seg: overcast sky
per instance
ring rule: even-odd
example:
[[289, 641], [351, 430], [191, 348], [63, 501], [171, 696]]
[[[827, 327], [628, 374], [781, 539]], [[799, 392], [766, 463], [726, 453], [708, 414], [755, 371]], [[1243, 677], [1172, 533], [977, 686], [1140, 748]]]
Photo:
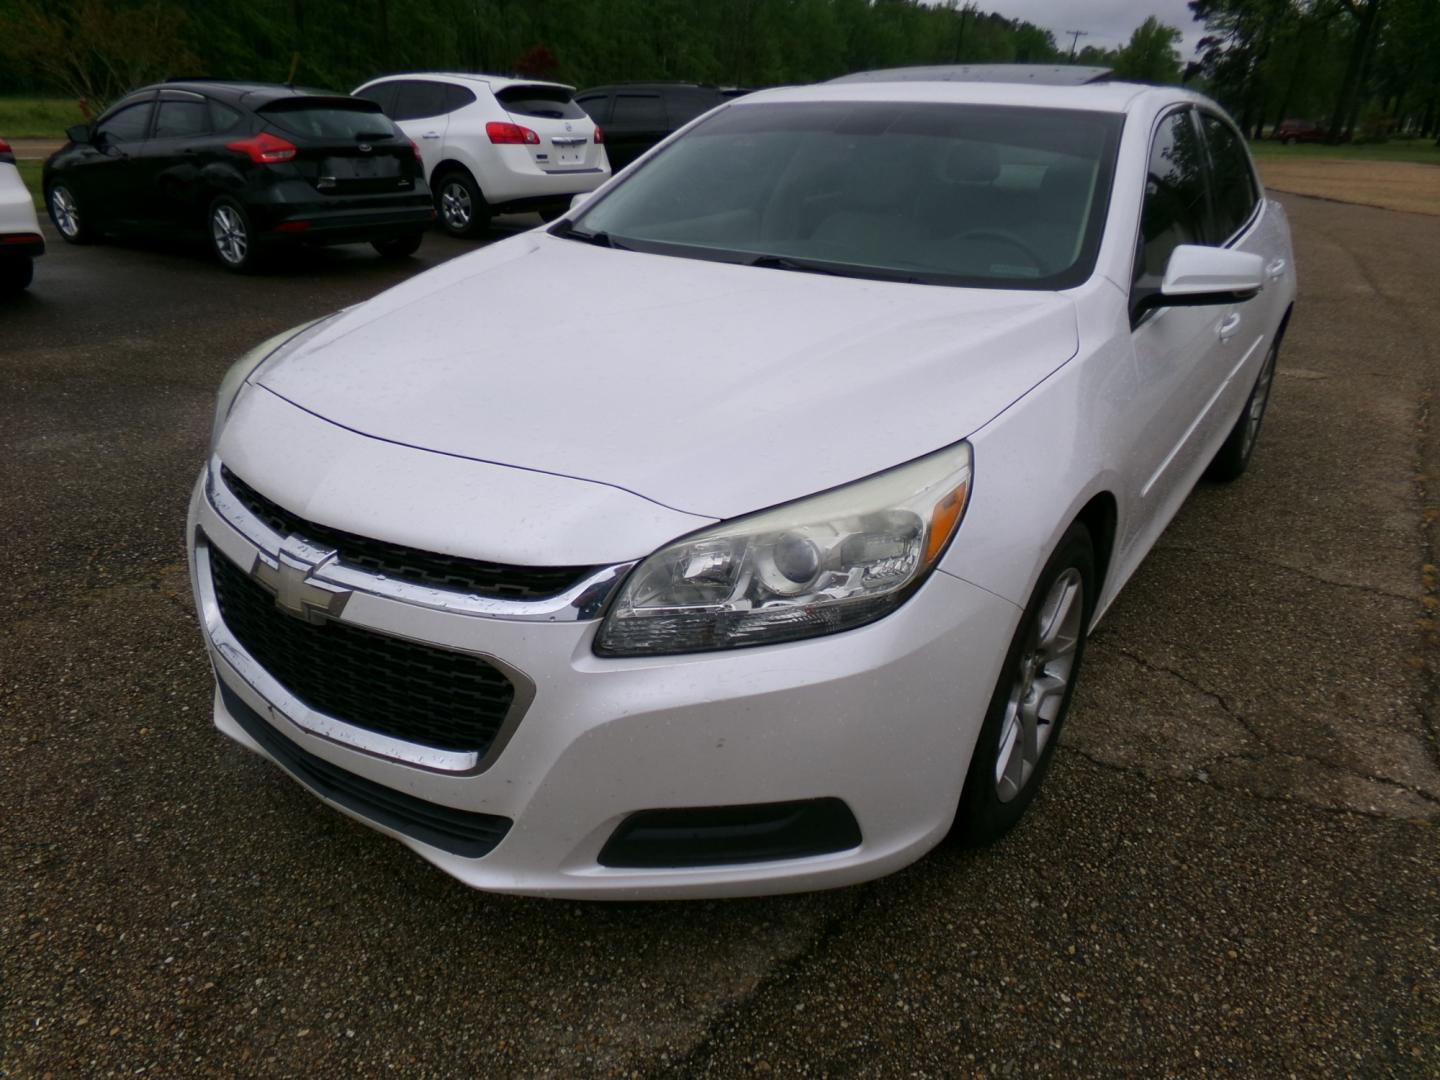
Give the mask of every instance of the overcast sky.
[[1181, 50], [1185, 60], [1190, 59], [1196, 44], [1203, 33], [1202, 25], [1193, 21], [1185, 0], [978, 0], [977, 6], [982, 10], [991, 10], [1010, 18], [1024, 20], [1053, 31], [1057, 42], [1068, 51], [1071, 30], [1085, 30], [1089, 36], [1080, 38], [1080, 46], [1091, 44], [1111, 48], [1126, 44], [1133, 30], [1148, 16], [1154, 15], [1163, 23], [1179, 28], [1184, 35]]

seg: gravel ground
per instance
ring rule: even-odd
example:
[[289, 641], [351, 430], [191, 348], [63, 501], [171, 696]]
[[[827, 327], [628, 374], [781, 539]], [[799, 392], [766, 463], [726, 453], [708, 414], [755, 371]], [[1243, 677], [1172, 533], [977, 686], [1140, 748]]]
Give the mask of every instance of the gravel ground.
[[1423, 163], [1312, 158], [1282, 158], [1259, 156], [1257, 162], [1265, 185], [1273, 190], [1412, 213], [1440, 215], [1440, 167]]
[[223, 739], [208, 724], [210, 681], [189, 601], [181, 541], [185, 496], [205, 450], [213, 390], [230, 358], [271, 332], [370, 294], [466, 247], [433, 235], [410, 266], [383, 265], [358, 249], [298, 258], [272, 277], [233, 279], [184, 248], [51, 246], [30, 297], [0, 306], [0, 508], [8, 573], [0, 584], [0, 975], [0, 1076], [733, 1075], [751, 1072], [803, 1075], [1440, 1075], [1440, 764], [1435, 737], [1437, 448], [1430, 411], [1440, 330], [1440, 220], [1290, 197], [1302, 291], [1257, 460], [1239, 484], [1198, 489], [1095, 636], [1084, 682], [1046, 789], [1022, 827], [989, 851], [940, 851], [892, 878], [835, 893], [722, 903], [594, 905], [470, 893], [385, 838], [326, 809], [272, 767]]

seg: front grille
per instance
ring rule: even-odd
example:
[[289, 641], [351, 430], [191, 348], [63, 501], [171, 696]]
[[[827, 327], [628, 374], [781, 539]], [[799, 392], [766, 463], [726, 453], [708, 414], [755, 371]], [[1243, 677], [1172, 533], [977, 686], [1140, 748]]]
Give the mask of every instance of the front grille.
[[333, 621], [316, 625], [279, 611], [272, 594], [212, 546], [210, 562], [216, 598], [226, 626], [244, 649], [294, 696], [319, 713], [404, 741], [442, 749], [486, 753], [513, 703], [514, 686], [501, 671], [477, 656], [401, 639]]
[[249, 511], [282, 536], [296, 534], [318, 546], [338, 551], [341, 562], [399, 580], [497, 598], [516, 600], [537, 600], [561, 594], [595, 571], [596, 567], [536, 567], [507, 565], [418, 550], [406, 546], [365, 537], [303, 519], [270, 500], [222, 465], [220, 473], [225, 484]]
[[304, 750], [278, 731], [221, 681], [219, 686], [226, 709], [234, 720], [295, 778], [319, 794], [356, 813], [412, 838], [462, 857], [478, 858], [488, 854], [503, 839], [513, 822], [502, 816], [457, 810], [401, 793], [349, 772]]

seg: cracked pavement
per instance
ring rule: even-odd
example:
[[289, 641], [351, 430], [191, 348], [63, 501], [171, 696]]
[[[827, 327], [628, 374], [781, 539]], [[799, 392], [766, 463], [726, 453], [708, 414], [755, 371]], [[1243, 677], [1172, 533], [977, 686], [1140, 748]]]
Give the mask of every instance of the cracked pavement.
[[0, 503], [7, 573], [0, 589], [0, 1076], [82, 1075], [740, 1075], [1440, 1075], [1440, 769], [1436, 733], [1440, 449], [1432, 409], [1440, 332], [1440, 219], [1288, 197], [1302, 287], [1256, 461], [1242, 482], [1198, 489], [1096, 632], [1055, 766], [1027, 821], [987, 851], [941, 850], [887, 880], [832, 893], [722, 903], [591, 905], [470, 893], [392, 842], [332, 812], [209, 727], [209, 675], [191, 613], [181, 542], [185, 498], [206, 446], [213, 390], [230, 359], [267, 334], [364, 297], [466, 246], [432, 235], [411, 265], [384, 265], [358, 250], [303, 256], [272, 277], [233, 279], [191, 252], [140, 245], [51, 246], [30, 297], [0, 306]]

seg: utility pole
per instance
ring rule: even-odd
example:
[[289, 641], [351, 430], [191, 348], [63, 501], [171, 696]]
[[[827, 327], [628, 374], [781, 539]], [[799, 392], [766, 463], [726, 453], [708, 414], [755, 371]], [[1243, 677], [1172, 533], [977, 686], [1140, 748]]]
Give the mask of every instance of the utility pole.
[[1065, 33], [1069, 33], [1072, 37], [1072, 44], [1067, 63], [1074, 63], [1079, 36], [1089, 36], [1089, 32], [1081, 30], [1066, 30]]

